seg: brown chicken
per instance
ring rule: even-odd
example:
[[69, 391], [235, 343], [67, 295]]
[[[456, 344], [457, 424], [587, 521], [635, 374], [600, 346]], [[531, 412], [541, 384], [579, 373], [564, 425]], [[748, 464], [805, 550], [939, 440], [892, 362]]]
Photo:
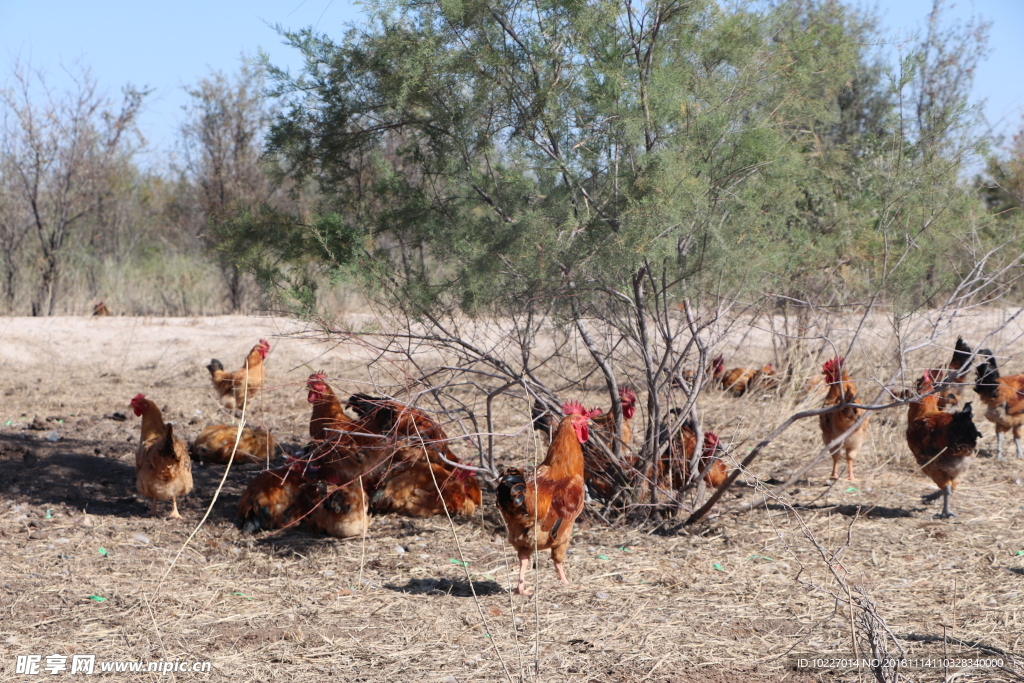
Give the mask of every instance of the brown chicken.
[[[707, 375], [712, 386], [718, 386], [724, 372], [724, 357], [718, 354], [709, 364], [707, 371]], [[680, 376], [673, 376], [672, 381], [672, 386], [681, 386], [680, 377], [688, 383], [692, 387], [697, 378], [697, 373], [692, 370], [685, 370], [680, 373]]]
[[110, 316], [111, 312], [104, 302], [100, 301], [94, 306], [92, 314], [94, 316]]
[[137, 394], [130, 403], [135, 415], [142, 417], [140, 442], [135, 461], [137, 491], [142, 495], [152, 499], [151, 515], [157, 515], [157, 501], [170, 499], [172, 503], [170, 518], [181, 518], [177, 508], [176, 499], [189, 493], [193, 486], [190, 458], [185, 443], [174, 436], [173, 423], [164, 423], [160, 409], [142, 394]]
[[448, 438], [442, 427], [420, 410], [399, 402], [358, 393], [350, 396], [347, 403], [367, 425], [370, 432], [397, 439], [414, 439], [422, 442], [449, 458], [455, 460], [448, 446]]
[[989, 349], [981, 349], [977, 354], [983, 361], [976, 367], [977, 379], [974, 389], [980, 399], [987, 407], [984, 417], [995, 425], [997, 434], [997, 459], [1003, 459], [1003, 443], [1005, 433], [1012, 431], [1018, 458], [1024, 457], [1022, 449], [1021, 438], [1024, 433], [1024, 375], [1001, 376], [992, 353]]
[[[823, 407], [843, 406], [839, 410], [820, 415], [819, 420], [823, 441], [827, 445], [837, 438], [848, 429], [864, 414], [865, 410], [846, 405], [857, 402], [857, 389], [845, 369], [843, 357], [836, 357], [826, 362], [821, 370], [829, 390], [824, 401]], [[839, 463], [845, 453], [849, 481], [856, 481], [853, 471], [855, 457], [866, 439], [869, 417], [840, 444], [834, 447], [831, 453], [834, 462], [830, 480], [838, 479], [838, 469]]]
[[323, 440], [330, 438], [338, 431], [345, 431], [354, 421], [344, 411], [343, 407], [330, 386], [326, 381], [326, 373], [320, 371], [310, 375], [307, 381], [308, 394], [307, 399], [312, 406], [312, 412], [309, 425], [309, 432], [312, 439]]
[[[675, 439], [671, 441], [669, 451], [662, 455], [658, 468], [658, 486], [669, 486], [676, 491], [682, 489], [689, 480], [690, 464], [696, 444], [696, 432], [689, 419], [681, 427]], [[724, 482], [728, 475], [728, 471], [724, 462], [716, 455], [720, 449], [718, 436], [713, 431], [704, 431], [703, 446], [698, 472], [704, 472], [703, 479], [708, 487], [716, 488]], [[676, 408], [669, 412], [678, 415], [680, 409]]]
[[447, 512], [452, 515], [472, 516], [481, 502], [479, 483], [469, 470], [458, 468], [450, 469], [425, 459], [402, 462], [389, 471], [371, 497], [371, 509], [378, 513], [396, 513], [414, 517], [427, 517]]
[[575, 520], [583, 510], [585, 499], [584, 467], [582, 445], [589, 439], [588, 422], [598, 411], [588, 411], [578, 402], [563, 404], [564, 417], [556, 430], [543, 463], [530, 476], [517, 468], [508, 468], [501, 474], [496, 491], [497, 504], [508, 528], [508, 540], [516, 550], [520, 562], [519, 577], [516, 592], [521, 595], [529, 594], [526, 588], [526, 573], [535, 550], [550, 549], [556, 571], [561, 582], [568, 585], [563, 565]]
[[276, 445], [274, 438], [264, 427], [259, 426], [254, 429], [243, 428], [236, 451], [235, 444], [238, 431], [237, 427], [229, 425], [212, 425], [205, 428], [197, 437], [192, 446], [192, 454], [197, 460], [214, 463], [228, 463], [234, 450], [234, 462], [267, 462], [272, 459], [275, 453]]
[[761, 369], [741, 368], [736, 368], [723, 372], [717, 380], [724, 390], [736, 397], [739, 397], [755, 389], [770, 389], [776, 385], [775, 372], [771, 364], [766, 364]]
[[369, 526], [368, 505], [368, 497], [359, 481], [344, 482], [334, 473], [321, 471], [315, 474], [316, 479], [301, 486], [294, 505], [288, 516], [293, 520], [302, 520], [307, 529], [323, 531], [329, 535], [340, 538], [347, 538], [364, 534]]
[[225, 372], [222, 363], [214, 358], [207, 366], [211, 375], [211, 379], [222, 406], [229, 411], [242, 410], [247, 399], [253, 398], [261, 389], [264, 383], [264, 362], [270, 350], [270, 343], [265, 339], [260, 339], [258, 343], [249, 353], [242, 368], [233, 372]]
[[251, 533], [261, 530], [269, 530], [281, 528], [295, 521], [293, 507], [297, 500], [300, 489], [313, 480], [305, 474], [309, 464], [303, 460], [296, 459], [286, 466], [261, 472], [249, 482], [240, 499], [237, 510], [237, 516], [242, 530]]
[[906, 436], [909, 447], [922, 470], [940, 488], [936, 492], [923, 496], [923, 502], [931, 502], [943, 496], [943, 511], [936, 516], [942, 518], [955, 516], [950, 509], [950, 499], [952, 491], [956, 490], [960, 477], [967, 471], [974, 459], [977, 441], [980, 435], [973, 422], [971, 404], [967, 403], [960, 412], [950, 413], [941, 410], [949, 399], [934, 393], [935, 385], [931, 372], [926, 370], [918, 386], [919, 400], [908, 403], [908, 424]]
[[628, 386], [620, 386], [618, 391], [623, 415], [621, 449], [622, 463], [617, 465], [598, 443], [603, 444], [610, 453], [616, 434], [616, 426], [612, 411], [603, 414], [599, 412], [592, 419], [593, 429], [588, 440], [583, 446], [583, 451], [586, 483], [592, 497], [605, 501], [610, 501], [620, 489], [630, 483], [637, 457], [627, 449], [632, 439], [631, 421], [635, 414], [637, 397], [634, 390]]

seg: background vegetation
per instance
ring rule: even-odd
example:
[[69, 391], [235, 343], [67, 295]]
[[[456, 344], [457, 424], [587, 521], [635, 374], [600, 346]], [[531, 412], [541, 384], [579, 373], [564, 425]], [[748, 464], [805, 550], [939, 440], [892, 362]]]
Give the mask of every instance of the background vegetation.
[[[12, 67], [0, 96], [0, 194], [1, 310], [9, 315], [84, 312], [99, 298], [123, 313], [194, 314], [247, 311], [281, 301], [323, 313], [324, 294], [343, 284], [416, 314], [456, 309], [467, 315], [503, 314], [533, 300], [558, 302], [549, 312], [567, 318], [608, 308], [643, 272], [664, 280], [669, 300], [712, 294], [749, 301], [846, 305], [875, 297], [910, 308], [935, 301], [990, 251], [993, 267], [1019, 253], [1022, 135], [1005, 144], [982, 136], [978, 111], [968, 97], [973, 71], [985, 56], [985, 24], [948, 24], [938, 2], [917, 43], [896, 51], [873, 15], [847, 3], [824, 0], [731, 3], [604, 0], [527, 5], [501, 0], [370, 4], [371, 22], [342, 36], [282, 31], [307, 60], [300, 74], [252, 63], [235, 74], [215, 73], [190, 88], [176, 156], [158, 169], [140, 165], [146, 146], [133, 125], [147, 93], [127, 89], [119, 99], [98, 91], [86, 67], [77, 68], [72, 86], [58, 92], [25, 63]], [[1017, 293], [1015, 270], [1002, 281]]]

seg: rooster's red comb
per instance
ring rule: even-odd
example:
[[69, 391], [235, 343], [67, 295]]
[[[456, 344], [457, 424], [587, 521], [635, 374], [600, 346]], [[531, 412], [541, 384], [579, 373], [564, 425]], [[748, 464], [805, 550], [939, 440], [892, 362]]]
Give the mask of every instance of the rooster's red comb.
[[308, 379], [306, 383], [317, 382], [321, 382], [327, 380], [327, 375], [325, 371], [321, 370], [311, 374]]
[[837, 356], [824, 363], [822, 367], [822, 371], [826, 376], [830, 382], [834, 382], [839, 375], [845, 359]]
[[635, 403], [637, 399], [637, 396], [633, 388], [627, 385], [619, 386], [619, 394], [621, 401], [629, 403]]
[[259, 340], [259, 345], [266, 348], [270, 349], [270, 344], [267, 339], [262, 338], [260, 339]]
[[145, 395], [141, 393], [139, 393], [132, 399], [131, 403], [135, 403], [137, 401], [141, 401], [146, 399]]
[[577, 401], [570, 401], [563, 404], [562, 407], [563, 414], [567, 416], [569, 415], [578, 414], [588, 418], [596, 416], [601, 414], [601, 409], [595, 409], [591, 411], [587, 411], [583, 404]]
[[705, 448], [708, 449], [713, 450], [717, 448], [719, 443], [719, 438], [717, 434], [712, 431], [705, 431], [704, 436]]

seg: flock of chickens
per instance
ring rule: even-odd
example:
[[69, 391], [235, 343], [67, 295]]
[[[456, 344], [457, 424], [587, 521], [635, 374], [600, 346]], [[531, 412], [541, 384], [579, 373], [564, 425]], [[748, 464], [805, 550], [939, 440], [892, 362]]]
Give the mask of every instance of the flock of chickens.
[[[252, 532], [300, 525], [342, 538], [366, 534], [370, 511], [424, 517], [439, 514], [472, 515], [481, 504], [481, 489], [473, 468], [461, 462], [450, 449], [444, 429], [424, 412], [393, 400], [356, 393], [341, 403], [321, 371], [307, 378], [310, 444], [297, 456], [287, 456], [286, 465], [261, 472], [248, 482], [236, 512], [242, 529]], [[617, 424], [612, 413], [586, 409], [578, 402], [563, 403], [560, 417], [534, 406], [534, 427], [549, 437], [546, 459], [531, 473], [508, 467], [497, 480], [496, 501], [521, 564], [516, 592], [527, 595], [526, 574], [534, 551], [549, 549], [560, 581], [567, 583], [563, 563], [575, 522], [588, 496], [608, 502], [628, 477], [638, 475], [636, 456], [625, 447], [617, 460], [608, 446], [618, 439], [628, 447], [637, 396], [631, 387], [619, 389], [623, 424]], [[908, 402], [907, 442], [923, 472], [940, 488], [924, 500], [944, 499], [941, 517], [951, 517], [950, 496], [974, 458], [979, 433], [973, 423], [970, 402], [957, 412], [946, 412], [962, 399], [972, 358], [979, 358], [975, 391], [988, 408], [985, 417], [996, 424], [1000, 460], [1004, 433], [1013, 431], [1018, 457], [1023, 457], [1020, 440], [1024, 424], [1024, 375], [1001, 377], [990, 350], [973, 351], [959, 338], [952, 359], [945, 369], [925, 371], [916, 388], [895, 397]], [[139, 393], [130, 403], [136, 415], [142, 417], [141, 440], [136, 456], [137, 491], [153, 501], [151, 514], [156, 514], [158, 500], [171, 500], [171, 518], [178, 518], [177, 499], [192, 490], [190, 448], [177, 437], [155, 403]], [[870, 416], [857, 403], [857, 392], [840, 356], [827, 361], [812, 385], [828, 387], [819, 424], [826, 445], [834, 442], [832, 480], [845, 457], [848, 478], [853, 480], [853, 463], [864, 440]], [[716, 433], [704, 432], [698, 472], [689, 476], [699, 431], [691, 420], [683, 420], [666, 451], [648, 471], [658, 487], [678, 490], [700, 478], [710, 487], [719, 487], [728, 476]], [[250, 461], [269, 462], [275, 451], [274, 439], [266, 430], [217, 425], [204, 429], [191, 446], [191, 454], [208, 462]], [[271, 346], [262, 339], [249, 353], [242, 369], [227, 373], [216, 359], [207, 366], [223, 408], [240, 412], [264, 384], [264, 363]], [[709, 366], [710, 384], [736, 396], [775, 384], [773, 368], [725, 370], [722, 356]]]

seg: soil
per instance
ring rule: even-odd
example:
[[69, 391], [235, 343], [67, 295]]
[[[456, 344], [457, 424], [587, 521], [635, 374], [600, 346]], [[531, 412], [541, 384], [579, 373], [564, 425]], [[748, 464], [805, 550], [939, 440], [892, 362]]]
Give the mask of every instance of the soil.
[[[935, 488], [916, 468], [904, 441], [904, 410], [875, 415], [856, 472], [861, 482], [825, 486], [831, 463], [823, 462], [788, 495], [748, 512], [731, 512], [814, 456], [822, 446], [816, 419], [799, 422], [769, 447], [707, 522], [684, 528], [678, 519], [607, 523], [592, 511], [578, 524], [567, 563], [571, 586], [559, 585], [546, 552], [539, 555], [530, 598], [510, 594], [517, 566], [488, 490], [482, 511], [470, 519], [375, 517], [365, 538], [339, 540], [290, 529], [252, 537], [237, 530], [233, 516], [241, 489], [263, 465], [194, 466], [195, 490], [179, 503], [183, 520], [148, 517], [149, 504], [135, 492], [133, 461], [140, 427], [127, 402], [140, 391], [158, 402], [184, 435], [193, 437], [208, 424], [230, 420], [217, 406], [205, 366], [214, 355], [234, 370], [259, 337], [271, 339], [267, 385], [252, 406], [251, 420], [269, 427], [288, 451], [303, 444], [309, 416], [302, 383], [311, 371], [325, 369], [342, 392], [375, 389], [367, 351], [355, 343], [332, 345], [304, 336], [301, 324], [276, 318], [0, 318], [0, 627], [2, 680], [36, 680], [15, 672], [18, 655], [73, 655], [95, 655], [98, 662], [210, 662], [209, 673], [173, 672], [171, 680], [701, 682], [874, 680], [870, 672], [796, 666], [798, 658], [871, 656], [864, 629], [851, 623], [848, 596], [877, 610], [876, 638], [892, 633], [909, 658], [999, 659], [1019, 677], [990, 665], [959, 673], [957, 680], [1020, 680], [1024, 635], [1024, 460], [991, 458], [995, 431], [974, 408], [984, 448], [952, 500], [958, 517], [943, 521], [919, 497]], [[773, 394], [734, 398], [709, 392], [703, 410], [737, 461], [798, 404]], [[506, 405], [496, 425], [498, 458], [523, 465], [537, 455], [527, 407]], [[933, 665], [903, 672], [912, 680], [941, 681], [953, 672]], [[145, 672], [109, 674], [125, 681], [154, 679]], [[391, 382], [410, 369], [396, 366]]]

